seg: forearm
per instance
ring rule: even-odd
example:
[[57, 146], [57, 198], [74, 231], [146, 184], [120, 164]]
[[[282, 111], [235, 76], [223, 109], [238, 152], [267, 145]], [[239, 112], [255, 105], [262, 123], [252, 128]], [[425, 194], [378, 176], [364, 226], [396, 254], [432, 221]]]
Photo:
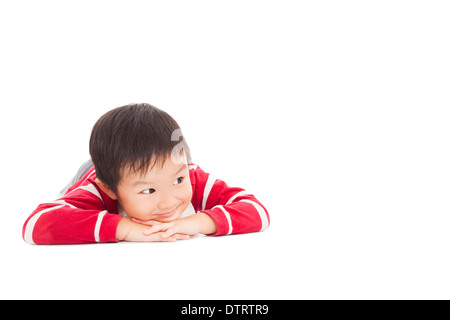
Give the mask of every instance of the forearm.
[[119, 221], [116, 232], [116, 237], [118, 241], [148, 241], [143, 234], [143, 230], [145, 230], [146, 226], [134, 222], [127, 218], [124, 217]]
[[117, 226], [121, 217], [116, 214], [110, 214], [106, 210], [77, 208], [63, 201], [55, 203], [43, 203], [37, 207], [25, 222], [22, 231], [23, 237], [25, 241], [31, 244], [77, 244], [107, 242], [115, 242]]
[[200, 230], [199, 233], [207, 235], [209, 234], [213, 234], [217, 232], [217, 226], [215, 220], [210, 216], [206, 213], [202, 212], [198, 212], [194, 217], [195, 217], [199, 225]]

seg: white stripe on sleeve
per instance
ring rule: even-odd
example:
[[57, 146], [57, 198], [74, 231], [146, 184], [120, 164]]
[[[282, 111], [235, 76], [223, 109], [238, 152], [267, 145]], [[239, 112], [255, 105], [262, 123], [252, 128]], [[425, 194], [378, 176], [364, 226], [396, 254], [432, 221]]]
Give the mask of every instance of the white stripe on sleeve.
[[252, 204], [255, 208], [259, 214], [261, 220], [262, 226], [260, 230], [261, 231], [262, 231], [268, 228], [269, 224], [267, 216], [265, 211], [259, 204], [255, 202], [250, 200], [245, 199], [243, 200], [238, 201], [241, 202], [246, 202]]
[[249, 195], [250, 195], [249, 193], [244, 190], [242, 191], [241, 191], [236, 194], [232, 197], [230, 198], [226, 204], [227, 205], [233, 202], [234, 200], [235, 199], [240, 196]]
[[52, 203], [57, 204], [62, 204], [66, 206], [68, 206], [72, 208], [76, 208], [75, 206], [70, 204], [63, 200], [55, 200], [57, 201], [53, 201]]
[[103, 201], [103, 199], [100, 194], [96, 187], [92, 184], [89, 184], [85, 186], [81, 186], [78, 188], [74, 190], [81, 189], [82, 189], [90, 192], [96, 196]]
[[204, 210], [206, 209], [206, 205], [208, 198], [209, 195], [214, 184], [216, 180], [210, 173], [208, 176], [208, 179], [205, 186], [203, 197], [202, 206], [202, 210]]
[[99, 234], [102, 221], [104, 216], [107, 212], [106, 210], [99, 213], [98, 216], [95, 227], [94, 232], [95, 241], [98, 243], [100, 242], [100, 239]]
[[225, 209], [222, 205], [219, 205], [214, 207], [214, 208], [218, 208], [221, 209], [225, 216], [227, 220], [229, 226], [229, 230], [228, 230], [227, 234], [231, 234], [233, 229], [230, 215]]

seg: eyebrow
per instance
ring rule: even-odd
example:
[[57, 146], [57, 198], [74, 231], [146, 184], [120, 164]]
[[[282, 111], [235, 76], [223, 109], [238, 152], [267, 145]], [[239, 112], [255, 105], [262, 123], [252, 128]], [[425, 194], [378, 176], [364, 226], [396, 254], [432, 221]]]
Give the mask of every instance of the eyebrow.
[[[146, 185], [154, 183], [151, 181], [139, 180], [133, 183], [133, 187], [135, 187], [141, 185]], [[187, 165], [184, 164], [176, 173], [175, 176], [177, 175], [183, 170], [187, 168]]]

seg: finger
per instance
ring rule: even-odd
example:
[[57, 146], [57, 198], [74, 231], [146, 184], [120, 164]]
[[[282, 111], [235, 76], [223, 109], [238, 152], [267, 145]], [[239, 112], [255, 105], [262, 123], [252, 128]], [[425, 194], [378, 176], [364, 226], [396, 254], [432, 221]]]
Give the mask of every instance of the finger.
[[144, 230], [143, 233], [145, 235], [149, 235], [154, 233], [159, 232], [162, 230], [164, 230], [162, 224], [158, 225], [155, 225], [149, 228]]
[[173, 227], [171, 227], [166, 230], [162, 235], [163, 238], [167, 238], [173, 236], [173, 235], [178, 233], [179, 232], [179, 228], [175, 226]]
[[[156, 232], [165, 231], [172, 227], [175, 224], [172, 222], [168, 222], [170, 223], [162, 223], [155, 225], [150, 228], [144, 230], [143, 233], [144, 235], [148, 235]], [[172, 235], [170, 234], [166, 237], [170, 237]]]
[[184, 234], [175, 234], [171, 237], [177, 240], [188, 240], [192, 238], [193, 237], [192, 235]]
[[177, 238], [173, 237], [163, 238], [161, 236], [160, 240], [157, 241], [164, 242], [173, 242], [177, 241]]
[[159, 242], [173, 242], [177, 240], [175, 237], [173, 237], [163, 238], [162, 235], [164, 233], [160, 232], [159, 233], [155, 233], [150, 235], [147, 237], [148, 241]]

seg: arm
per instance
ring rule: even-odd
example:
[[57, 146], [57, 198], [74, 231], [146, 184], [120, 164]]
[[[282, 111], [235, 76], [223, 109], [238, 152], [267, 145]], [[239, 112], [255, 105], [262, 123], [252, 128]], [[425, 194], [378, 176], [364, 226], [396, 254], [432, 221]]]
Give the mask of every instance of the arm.
[[26, 242], [32, 244], [78, 244], [102, 242], [113, 242], [117, 241], [115, 232], [118, 223], [121, 217], [116, 214], [111, 214], [104, 210], [89, 209], [89, 210], [76, 208], [69, 204], [60, 204], [56, 201], [52, 203], [41, 204], [29, 217], [25, 222], [23, 228], [23, 237]]
[[191, 176], [195, 183], [193, 202], [194, 208], [207, 214], [216, 222], [217, 229], [213, 236], [263, 231], [269, 226], [270, 221], [268, 212], [255, 196], [249, 193], [242, 188], [230, 187], [224, 181], [215, 178], [195, 165]]
[[116, 236], [117, 225], [122, 217], [117, 214], [117, 203], [102, 192], [95, 184], [95, 171], [92, 169], [84, 178], [71, 187], [63, 197], [55, 201], [39, 205], [32, 213], [25, 222], [23, 228], [23, 237], [26, 242], [32, 244], [77, 244], [103, 242], [113, 242], [117, 241]]

